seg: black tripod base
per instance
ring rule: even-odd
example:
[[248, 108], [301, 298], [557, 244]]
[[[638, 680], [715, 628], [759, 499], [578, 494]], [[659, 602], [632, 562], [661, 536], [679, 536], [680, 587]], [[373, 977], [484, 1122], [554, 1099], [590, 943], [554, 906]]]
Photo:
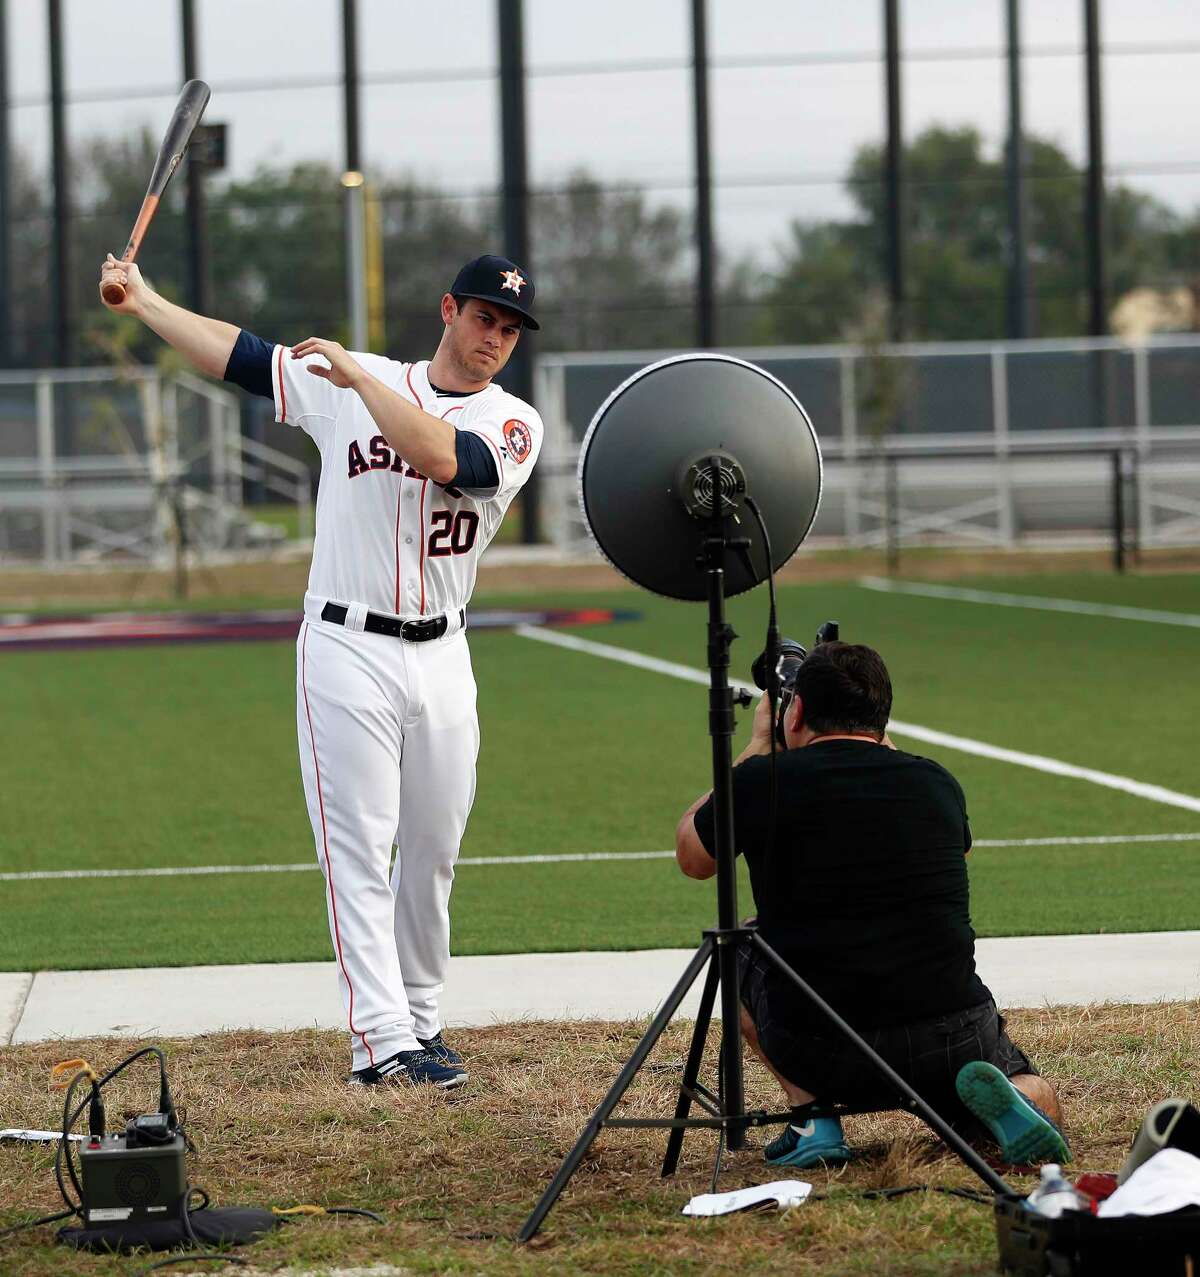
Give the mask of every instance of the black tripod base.
[[[716, 941], [721, 932], [705, 931], [705, 938], [638, 1043], [622, 1070], [568, 1154], [517, 1235], [517, 1241], [530, 1241], [600, 1133], [607, 1126], [664, 1126], [671, 1129], [671, 1139], [682, 1138], [686, 1126], [703, 1126], [731, 1131], [737, 1126], [738, 1135], [742, 1134], [743, 1119], [724, 1114], [715, 1096], [701, 1087], [686, 1103], [681, 1089], [674, 1117], [614, 1117], [610, 1115], [626, 1092], [688, 992], [705, 967], [709, 967], [700, 1006], [705, 1032], [693, 1035], [684, 1077], [697, 1077], [720, 978], [720, 964]], [[687, 1117], [686, 1108], [691, 1108], [693, 1098], [699, 1098], [709, 1117]]]
[[[886, 1109], [907, 1110], [920, 1117], [993, 1192], [1008, 1193], [1010, 1187], [951, 1126], [934, 1110], [751, 928], [705, 931], [703, 941], [569, 1153], [518, 1234], [521, 1243], [533, 1237], [604, 1127], [663, 1128], [670, 1130], [661, 1173], [665, 1177], [674, 1173], [688, 1128], [713, 1129], [723, 1132], [727, 1148], [744, 1148], [746, 1128], [792, 1121], [792, 1109], [781, 1113], [744, 1112], [740, 1095], [714, 1094], [700, 1083], [699, 1075], [722, 971], [741, 948], [751, 945], [866, 1056], [896, 1098]], [[611, 1115], [706, 964], [708, 969], [673, 1118], [621, 1119]], [[736, 1050], [740, 1064], [741, 1032], [738, 1018], [726, 1016], [722, 1026], [722, 1054]], [[834, 1114], [878, 1111], [878, 1107], [815, 1104], [810, 1111]], [[691, 1117], [693, 1104], [701, 1108], [707, 1116]]]

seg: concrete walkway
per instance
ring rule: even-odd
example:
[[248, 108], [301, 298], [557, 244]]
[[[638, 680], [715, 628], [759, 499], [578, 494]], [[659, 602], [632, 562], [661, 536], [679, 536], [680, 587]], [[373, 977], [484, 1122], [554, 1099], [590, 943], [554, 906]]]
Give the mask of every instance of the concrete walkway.
[[[229, 1029], [283, 1030], [307, 1027], [344, 1028], [333, 963], [317, 963], [0, 974], [0, 1037], [10, 1044], [100, 1036], [177, 1037]], [[477, 956], [452, 958], [444, 1002], [447, 1026], [480, 1026], [516, 1020], [639, 1019], [650, 1016], [679, 979], [692, 953], [688, 949], [651, 951]], [[977, 942], [977, 968], [1003, 1008], [1114, 1001], [1139, 1003], [1200, 998], [1200, 931], [1111, 935], [990, 939]], [[702, 981], [696, 982], [680, 1013], [694, 1017]]]

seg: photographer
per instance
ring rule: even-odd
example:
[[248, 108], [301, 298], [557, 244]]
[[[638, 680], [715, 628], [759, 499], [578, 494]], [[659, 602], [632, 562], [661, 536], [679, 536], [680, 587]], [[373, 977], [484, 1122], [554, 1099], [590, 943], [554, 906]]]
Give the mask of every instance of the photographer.
[[[991, 995], [976, 974], [965, 859], [972, 842], [963, 794], [955, 778], [936, 762], [897, 750], [885, 733], [893, 696], [883, 659], [867, 646], [822, 642], [796, 667], [794, 687], [780, 714], [786, 749], [777, 755], [777, 809], [771, 841], [771, 717], [766, 695], [756, 710], [751, 741], [733, 768], [735, 849], [747, 859], [761, 936], [945, 1119], [981, 1135], [976, 1118], [993, 1134], [1006, 1161], [1069, 1160], [1057, 1095], [1008, 1037]], [[869, 1062], [752, 948], [739, 952], [744, 1035], [787, 1094], [795, 1119], [764, 1151], [767, 1162], [801, 1167], [845, 1162], [850, 1156], [838, 1117], [809, 1115], [804, 1106], [816, 1102], [888, 1106], [894, 1098]], [[714, 815], [710, 794], [691, 805], [676, 829], [676, 861], [687, 876], [704, 880], [716, 873]]]

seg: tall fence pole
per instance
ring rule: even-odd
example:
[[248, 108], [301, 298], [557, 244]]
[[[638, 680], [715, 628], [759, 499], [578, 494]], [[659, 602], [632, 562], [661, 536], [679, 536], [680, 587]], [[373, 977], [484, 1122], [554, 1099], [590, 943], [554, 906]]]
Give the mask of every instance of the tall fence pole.
[[[186, 164], [185, 209], [187, 232], [187, 294], [189, 307], [205, 316], [211, 312], [206, 211], [205, 167], [194, 150], [190, 150]], [[199, 62], [196, 26], [195, 0], [181, 0], [180, 12], [183, 80], [188, 81], [199, 77]]]
[[0, 367], [11, 367], [13, 362], [13, 351], [10, 302], [11, 272], [11, 206], [10, 195], [9, 92], [8, 25], [7, 0], [0, 0]]
[[[498, 12], [503, 190], [502, 194], [505, 253], [520, 266], [533, 272], [534, 267], [530, 260], [527, 137], [525, 101], [525, 80], [522, 0], [499, 0]], [[505, 388], [527, 402], [532, 400], [534, 379], [531, 334], [527, 329], [521, 335], [504, 375]], [[540, 540], [540, 509], [541, 483], [536, 469], [521, 492], [521, 539], [530, 545]]]
[[1105, 336], [1108, 328], [1105, 271], [1105, 223], [1104, 162], [1100, 24], [1098, 0], [1083, 0], [1084, 11], [1088, 156], [1085, 203], [1085, 225], [1089, 306], [1089, 336]]
[[712, 189], [708, 78], [707, 26], [706, 0], [692, 0], [694, 131], [697, 271], [696, 324], [697, 343], [702, 349], [714, 346], [716, 339], [715, 286], [715, 253], [712, 211]]
[[886, 135], [885, 176], [886, 236], [886, 265], [890, 303], [890, 328], [892, 341], [903, 340], [908, 329], [906, 310], [904, 258], [902, 163], [903, 138], [901, 109], [900, 76], [899, 0], [884, 0], [886, 91]]
[[357, 0], [342, 0], [343, 52], [343, 82], [345, 169], [343, 175], [347, 296], [351, 345], [354, 350], [364, 351], [368, 344], [368, 316], [366, 282], [366, 249], [365, 196], [360, 149], [357, 14]]
[[1020, 0], [1007, 0], [1009, 127], [1007, 173], [1010, 250], [1008, 301], [1008, 337], [1023, 338], [1031, 334], [1031, 314], [1027, 242], [1028, 207], [1025, 174], [1026, 167], [1022, 115]]
[[53, 360], [60, 366], [73, 366], [76, 362], [74, 344], [74, 315], [70, 236], [70, 199], [65, 117], [65, 88], [63, 62], [63, 29], [61, 0], [47, 0], [51, 120], [53, 201], [53, 267], [55, 304]]

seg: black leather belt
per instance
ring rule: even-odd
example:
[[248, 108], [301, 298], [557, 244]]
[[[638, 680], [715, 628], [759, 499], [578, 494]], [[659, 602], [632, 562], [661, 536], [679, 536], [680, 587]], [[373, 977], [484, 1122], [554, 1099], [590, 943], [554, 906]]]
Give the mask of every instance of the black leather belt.
[[[449, 621], [445, 614], [434, 617], [405, 621], [390, 616], [368, 612], [363, 627], [365, 631], [399, 638], [411, 642], [424, 642], [442, 637], [448, 629]], [[344, 626], [348, 611], [346, 606], [327, 601], [322, 610], [321, 620]], [[465, 625], [465, 609], [459, 609], [460, 629]]]

